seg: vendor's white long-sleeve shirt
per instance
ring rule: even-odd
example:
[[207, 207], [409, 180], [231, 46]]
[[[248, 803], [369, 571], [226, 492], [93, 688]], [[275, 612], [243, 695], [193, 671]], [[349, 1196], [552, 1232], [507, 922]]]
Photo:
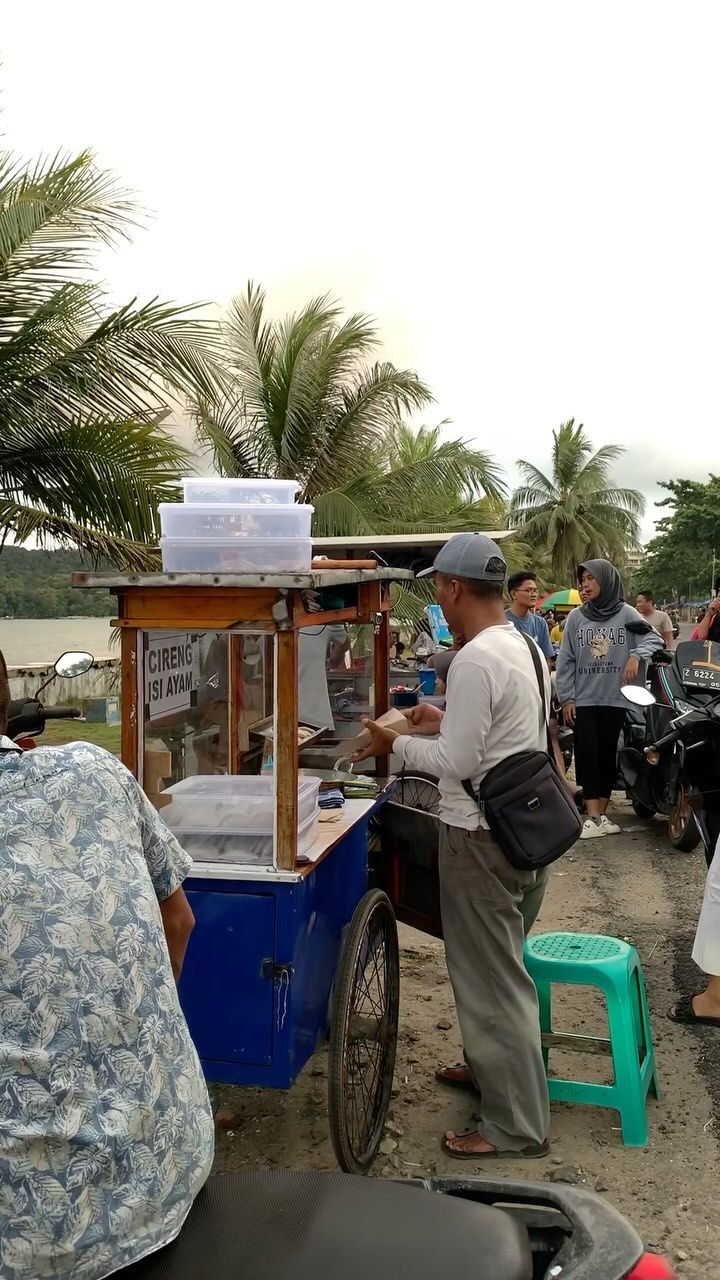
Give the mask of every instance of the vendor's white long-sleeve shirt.
[[[439, 735], [434, 738], [402, 735], [395, 741], [394, 748], [406, 765], [438, 777], [441, 794], [440, 818], [449, 825], [474, 830], [485, 823], [477, 806], [463, 790], [462, 781], [468, 778], [476, 791], [487, 773], [500, 762], [520, 751], [547, 749], [546, 733], [541, 718], [541, 703], [535, 667], [526, 641], [511, 623], [485, 629], [457, 653], [448, 673], [445, 711]], [[550, 699], [550, 680], [544, 658], [542, 662], [547, 707]]]

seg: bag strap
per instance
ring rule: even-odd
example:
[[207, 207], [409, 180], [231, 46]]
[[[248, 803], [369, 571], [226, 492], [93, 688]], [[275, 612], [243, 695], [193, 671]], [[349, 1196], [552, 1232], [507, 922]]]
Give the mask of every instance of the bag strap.
[[546, 699], [544, 673], [542, 663], [542, 659], [538, 648], [534, 641], [523, 632], [519, 631], [530, 652], [534, 667], [541, 699], [541, 723], [545, 729], [548, 754], [552, 760], [554, 756], [552, 741], [550, 736], [548, 712]]
[[[541, 722], [545, 728], [547, 743], [547, 752], [551, 760], [554, 761], [554, 754], [552, 741], [550, 736], [542, 659], [537, 645], [523, 632], [518, 629], [518, 632], [526, 643], [529, 649], [535, 670], [541, 701]], [[465, 779], [461, 785], [468, 796], [477, 804], [477, 797], [469, 780]]]

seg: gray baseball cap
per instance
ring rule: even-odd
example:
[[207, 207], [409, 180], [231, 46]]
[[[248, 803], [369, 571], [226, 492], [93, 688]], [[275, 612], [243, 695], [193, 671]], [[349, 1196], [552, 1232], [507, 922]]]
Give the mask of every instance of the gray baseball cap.
[[454, 577], [458, 577], [498, 584], [504, 584], [507, 571], [507, 566], [499, 546], [484, 533], [467, 533], [452, 536], [439, 551], [431, 568], [420, 572], [415, 576], [422, 578], [437, 572]]

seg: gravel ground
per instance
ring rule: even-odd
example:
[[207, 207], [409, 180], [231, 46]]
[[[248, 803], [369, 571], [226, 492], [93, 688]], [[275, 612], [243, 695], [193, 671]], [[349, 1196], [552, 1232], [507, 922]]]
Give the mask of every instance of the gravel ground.
[[[640, 823], [624, 801], [614, 809], [624, 830], [620, 836], [580, 845], [556, 865], [538, 927], [541, 931], [562, 928], [612, 934], [632, 941], [639, 950], [648, 989], [662, 1097], [649, 1102], [650, 1140], [646, 1150], [623, 1148], [615, 1111], [562, 1104], [553, 1105], [551, 1158], [544, 1162], [503, 1164], [503, 1176], [570, 1178], [596, 1188], [631, 1219], [647, 1243], [673, 1256], [682, 1277], [720, 1275], [720, 1231], [715, 1203], [719, 1174], [720, 1030], [673, 1026], [664, 1015], [678, 991], [696, 990], [703, 984], [689, 957], [704, 881], [705, 864], [701, 851], [688, 855], [672, 853], [660, 822]], [[440, 1152], [439, 1140], [445, 1129], [469, 1127], [472, 1100], [433, 1083], [436, 1064], [458, 1060], [460, 1043], [441, 944], [404, 927], [401, 931], [402, 997], [400, 1034], [390, 1124], [375, 1171], [375, 1176], [474, 1171], [471, 1164], [458, 1165]], [[289, 1094], [227, 1088], [217, 1091], [224, 1128], [218, 1128], [216, 1171], [274, 1167], [335, 1168], [327, 1127], [325, 1053], [318, 1053]], [[558, 1029], [603, 1033], [602, 1011], [592, 993], [561, 987], [556, 1002]], [[582, 1079], [602, 1079], [602, 1059], [561, 1053], [555, 1059], [562, 1071]]]

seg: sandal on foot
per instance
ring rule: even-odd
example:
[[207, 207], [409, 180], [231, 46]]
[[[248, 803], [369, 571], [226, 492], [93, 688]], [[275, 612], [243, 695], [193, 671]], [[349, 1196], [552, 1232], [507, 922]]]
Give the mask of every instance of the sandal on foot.
[[[454, 1159], [479, 1162], [489, 1160], [518, 1159], [539, 1159], [548, 1156], [550, 1152], [550, 1146], [547, 1140], [539, 1144], [532, 1144], [520, 1150], [502, 1150], [494, 1148], [488, 1151], [479, 1152], [459, 1151], [453, 1148], [446, 1137], [444, 1136], [441, 1143], [444, 1153]], [[456, 1135], [461, 1138], [467, 1135]]]
[[467, 1066], [463, 1063], [458, 1063], [453, 1065], [438, 1068], [435, 1073], [435, 1080], [445, 1086], [466, 1091], [477, 1092], [476, 1087], [471, 1077], [461, 1078], [455, 1077], [447, 1073], [460, 1070], [467, 1071]]
[[705, 1015], [700, 1015], [695, 1012], [692, 1002], [695, 996], [703, 993], [694, 993], [680, 998], [667, 1014], [668, 1019], [675, 1023], [717, 1026], [720, 1027], [720, 1017]]

